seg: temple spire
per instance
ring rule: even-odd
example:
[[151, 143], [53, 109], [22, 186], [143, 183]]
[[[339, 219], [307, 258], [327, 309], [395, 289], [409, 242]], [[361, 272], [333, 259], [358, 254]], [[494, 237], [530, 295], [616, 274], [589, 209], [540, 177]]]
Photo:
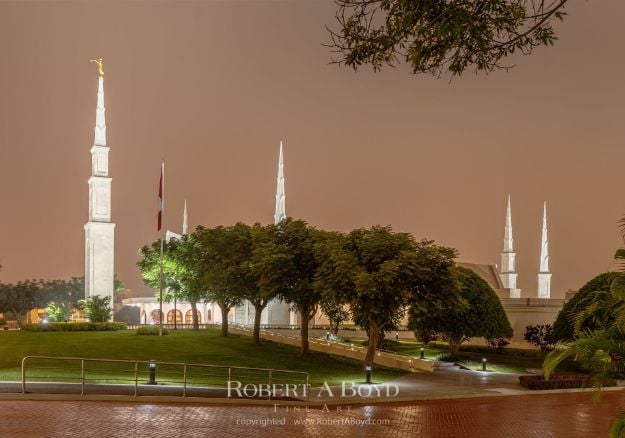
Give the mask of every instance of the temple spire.
[[182, 230], [182, 234], [184, 235], [188, 234], [188, 219], [187, 206], [187, 202], [185, 198], [184, 204], [183, 221]]
[[501, 264], [499, 274], [503, 288], [509, 290], [509, 298], [520, 298], [521, 290], [517, 288], [517, 275], [515, 268], [515, 261], [516, 255], [513, 248], [512, 221], [511, 216], [511, 199], [509, 194], [508, 196], [507, 203], [503, 250], [501, 254]]
[[94, 145], [101, 146], [106, 146], [106, 129], [105, 116], [104, 93], [104, 88], [103, 81], [104, 83], [103, 68], [103, 62], [101, 58], [98, 60], [91, 60], [91, 62], [95, 62], [98, 66], [98, 91], [97, 98], [96, 119], [95, 134]]
[[277, 182], [276, 201], [274, 219], [274, 223], [277, 224], [286, 219], [285, 198], [285, 182], [284, 173], [283, 150], [283, 145], [281, 140], [280, 146]]
[[511, 208], [511, 202], [510, 195], [508, 195], [507, 205], [506, 220], [504, 239], [504, 246], [503, 251], [504, 253], [509, 252], [513, 252], [513, 238], [512, 231]]
[[549, 270], [548, 234], [546, 201], [545, 200], [543, 211], [543, 219], [541, 241], [540, 263], [540, 267], [538, 275], [538, 283], [537, 298], [550, 298], [550, 290], [551, 274]]

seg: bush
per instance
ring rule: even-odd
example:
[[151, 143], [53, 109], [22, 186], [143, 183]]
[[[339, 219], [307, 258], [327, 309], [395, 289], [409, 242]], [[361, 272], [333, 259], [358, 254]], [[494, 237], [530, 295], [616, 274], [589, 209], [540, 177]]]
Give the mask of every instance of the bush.
[[[159, 326], [141, 326], [136, 330], [136, 334], [139, 335], [159, 335]], [[168, 329], [164, 327], [162, 329], [162, 334], [164, 335], [168, 335], [169, 333]]]
[[[545, 380], [543, 376], [519, 376], [519, 383], [523, 386], [531, 390], [567, 389], [589, 387], [593, 386], [597, 383], [596, 379], [577, 376], [557, 375], [552, 375], [549, 380]], [[605, 386], [616, 386], [616, 382], [612, 379], [606, 379], [601, 383]]]
[[448, 349], [450, 348], [448, 343], [443, 341], [431, 341], [426, 344], [427, 349], [428, 348], [435, 349]]
[[548, 352], [553, 350], [555, 346], [555, 340], [553, 336], [553, 329], [551, 324], [546, 324], [544, 325], [532, 325], [526, 326], [526, 330], [524, 334], [524, 339], [528, 342], [534, 345], [539, 347], [542, 352]]
[[6, 320], [4, 318], [0, 318], [0, 327], [1, 327], [7, 324]]
[[445, 352], [447, 353], [441, 353], [435, 356], [434, 360], [438, 361], [449, 362], [457, 362], [460, 360], [459, 356], [451, 354], [450, 352]]
[[490, 348], [493, 348], [500, 352], [503, 351], [506, 346], [510, 344], [510, 337], [497, 337], [499, 338], [489, 339], [487, 341]]
[[126, 323], [120, 322], [105, 322], [101, 323], [93, 322], [49, 322], [51, 323], [29, 324], [24, 324], [21, 326], [21, 330], [36, 332], [47, 332], [70, 331], [110, 331], [123, 330], [127, 329]]

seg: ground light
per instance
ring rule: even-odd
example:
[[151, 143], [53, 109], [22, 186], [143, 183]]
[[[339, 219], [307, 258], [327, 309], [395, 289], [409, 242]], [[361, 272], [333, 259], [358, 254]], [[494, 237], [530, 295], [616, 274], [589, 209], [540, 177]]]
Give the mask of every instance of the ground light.
[[367, 384], [371, 384], [371, 377], [372, 367], [369, 365], [368, 364], [365, 368], [366, 382]]
[[151, 385], [156, 385], [157, 383], [155, 379], [156, 375], [156, 364], [154, 360], [150, 360], [149, 365], [149, 379], [148, 384]]

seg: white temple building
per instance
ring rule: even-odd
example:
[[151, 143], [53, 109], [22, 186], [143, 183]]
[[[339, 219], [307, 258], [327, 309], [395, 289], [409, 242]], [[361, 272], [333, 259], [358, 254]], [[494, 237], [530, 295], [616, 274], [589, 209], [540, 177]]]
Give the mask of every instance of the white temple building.
[[114, 296], [114, 236], [115, 224], [111, 222], [111, 184], [112, 180], [109, 176], [109, 148], [106, 141], [106, 131], [104, 97], [104, 76], [102, 68], [102, 59], [95, 61], [99, 68], [95, 134], [94, 144], [91, 149], [92, 161], [92, 169], [91, 176], [88, 181], [89, 187], [89, 218], [84, 227], [85, 231], [85, 293], [86, 299], [95, 296], [110, 297], [112, 305]]

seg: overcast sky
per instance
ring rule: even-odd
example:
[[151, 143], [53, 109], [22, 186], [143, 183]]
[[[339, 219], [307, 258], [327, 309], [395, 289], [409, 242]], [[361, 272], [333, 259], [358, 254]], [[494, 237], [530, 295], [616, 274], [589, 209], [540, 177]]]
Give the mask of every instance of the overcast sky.
[[330, 65], [325, 24], [333, 25], [333, 1], [185, 2], [0, 2], [0, 281], [11, 282], [28, 278], [63, 278], [84, 274], [84, 227], [88, 211], [88, 187], [97, 91], [97, 73], [89, 58], [104, 57], [106, 118], [113, 192], [112, 213], [116, 227], [116, 271], [126, 286], [145, 291], [135, 265], [139, 247], [158, 238], [156, 230], [157, 189], [160, 159], [166, 160], [167, 184], [165, 225], [180, 232], [184, 198], [188, 201], [190, 226], [273, 221], [279, 140], [285, 141], [286, 213], [322, 228], [341, 230], [383, 224], [457, 248], [462, 261], [497, 264], [503, 243], [506, 195], [511, 193], [517, 268], [524, 297], [535, 297], [543, 200], [548, 202], [553, 297], [558, 297], [611, 267], [614, 250], [621, 244], [616, 223], [625, 212], [625, 200], [620, 182], [625, 155], [624, 85], [625, 2], [617, 0], [574, 1], [568, 8], [569, 16], [557, 28], [560, 39], [552, 48], [539, 48], [532, 56], [512, 58], [513, 70], [451, 80], [411, 75], [405, 66], [373, 74], [368, 68], [358, 72]]

